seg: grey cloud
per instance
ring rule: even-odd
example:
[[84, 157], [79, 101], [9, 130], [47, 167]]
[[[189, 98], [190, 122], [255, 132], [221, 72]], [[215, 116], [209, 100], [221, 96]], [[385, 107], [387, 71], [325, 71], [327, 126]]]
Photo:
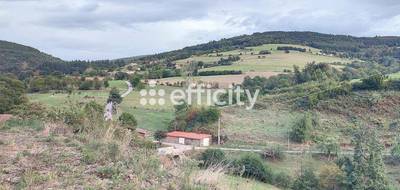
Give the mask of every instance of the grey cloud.
[[56, 0], [0, 0], [0, 39], [18, 42], [35, 47], [65, 59], [96, 59], [124, 57], [142, 54], [147, 54], [176, 49], [186, 46], [238, 35], [273, 30], [283, 30], [312, 31], [339, 34], [347, 34], [361, 36], [388, 35], [400, 35], [400, 2], [396, 0], [351, 0], [322, 1], [316, 0], [254, 0], [250, 1], [240, 0], [235, 1], [221, 0]]

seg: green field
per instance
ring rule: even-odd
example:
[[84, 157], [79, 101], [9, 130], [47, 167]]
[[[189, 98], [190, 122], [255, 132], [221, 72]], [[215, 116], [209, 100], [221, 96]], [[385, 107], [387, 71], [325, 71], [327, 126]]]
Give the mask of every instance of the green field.
[[122, 93], [127, 90], [127, 84], [123, 81], [118, 80], [109, 82], [110, 86], [109, 88], [100, 90], [92, 90], [80, 91], [76, 91], [71, 94], [63, 93], [55, 93], [51, 92], [47, 93], [40, 93], [28, 94], [28, 98], [33, 102], [39, 102], [44, 104], [44, 105], [56, 107], [63, 106], [67, 101], [78, 102], [86, 102], [94, 100], [100, 104], [105, 104], [109, 93], [110, 89], [114, 87], [118, 89]]
[[[240, 70], [244, 72], [248, 72], [255, 71], [259, 72], [266, 71], [281, 72], [285, 69], [293, 70], [293, 64], [303, 68], [306, 64], [314, 61], [317, 62], [333, 63], [335, 62], [348, 63], [352, 60], [326, 55], [318, 55], [319, 50], [311, 47], [295, 45], [285, 44], [267, 44], [262, 46], [249, 47], [240, 50], [236, 50], [218, 53], [223, 55], [221, 56], [217, 56], [216, 53], [191, 57], [186, 59], [175, 61], [179, 65], [184, 65], [191, 61], [202, 61], [206, 63], [212, 63], [218, 61], [222, 57], [226, 58], [230, 55], [239, 55], [241, 59], [232, 65], [226, 66], [220, 66], [202, 69], [202, 71]], [[307, 52], [290, 51], [290, 53], [286, 53], [283, 51], [278, 51], [277, 48], [279, 46], [289, 46], [305, 48], [307, 49]], [[258, 52], [262, 50], [268, 50], [272, 53], [268, 55], [260, 55], [266, 58], [259, 58]]]
[[[147, 105], [144, 106], [140, 104], [140, 97], [139, 91], [134, 91], [125, 97], [119, 108], [121, 111], [118, 113], [127, 112], [134, 114], [138, 121], [138, 127], [154, 131], [158, 129], [166, 129], [173, 118], [174, 114], [173, 107], [171, 103], [167, 98], [165, 106], [153, 105], [155, 106]], [[110, 87], [106, 89], [99, 90], [77, 91], [71, 94], [61, 93], [40, 93], [28, 94], [28, 98], [33, 102], [39, 102], [47, 106], [52, 107], [57, 107], [65, 105], [68, 101], [81, 103], [84, 102], [95, 101], [101, 105], [105, 105], [107, 99], [109, 94], [110, 89], [114, 87], [118, 89], [122, 93], [127, 90], [127, 84], [123, 81], [110, 81]], [[166, 94], [170, 94], [173, 89], [172, 87], [162, 87], [166, 92]]]
[[264, 110], [247, 110], [243, 108], [238, 108], [232, 107], [232, 108], [223, 108], [222, 127], [223, 134], [228, 136], [229, 140], [223, 145], [227, 147], [234, 147], [236, 148], [241, 147], [245, 148], [249, 147], [256, 148], [262, 148], [276, 144], [280, 144], [286, 147], [288, 132], [292, 124], [298, 117], [300, 113], [283, 110], [273, 108], [269, 108]]
[[395, 73], [391, 74], [389, 76], [390, 79], [400, 79], [400, 72]]

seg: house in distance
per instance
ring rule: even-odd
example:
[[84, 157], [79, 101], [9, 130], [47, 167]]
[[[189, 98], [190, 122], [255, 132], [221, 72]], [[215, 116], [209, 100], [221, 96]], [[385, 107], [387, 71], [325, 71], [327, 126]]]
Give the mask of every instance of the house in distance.
[[209, 134], [204, 134], [188, 132], [177, 131], [173, 131], [166, 134], [166, 139], [165, 137], [164, 142], [171, 143], [181, 144], [185, 145], [202, 146], [209, 146], [211, 141], [211, 137], [213, 137]]

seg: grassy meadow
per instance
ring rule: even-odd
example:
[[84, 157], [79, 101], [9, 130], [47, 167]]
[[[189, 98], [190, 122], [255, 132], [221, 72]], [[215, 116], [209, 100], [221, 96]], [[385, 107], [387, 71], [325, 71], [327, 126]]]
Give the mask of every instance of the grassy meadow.
[[[242, 59], [236, 62], [232, 65], [224, 66], [220, 66], [202, 69], [201, 71], [210, 71], [233, 70], [240, 70], [244, 72], [268, 72], [282, 72], [286, 69], [293, 70], [293, 65], [297, 65], [301, 68], [305, 66], [306, 64], [314, 61], [317, 62], [335, 63], [334, 62], [348, 63], [352, 61], [349, 59], [345, 59], [333, 56], [325, 55], [318, 55], [319, 50], [311, 47], [295, 45], [283, 44], [268, 44], [259, 46], [252, 47], [248, 47], [243, 49], [217, 53], [223, 56], [217, 56], [216, 53], [202, 55], [176, 61], [177, 65], [184, 65], [191, 61], [202, 61], [206, 63], [211, 63], [216, 62], [222, 57], [226, 58], [230, 55], [238, 55]], [[307, 52], [290, 51], [290, 53], [286, 53], [283, 51], [276, 50], [278, 46], [288, 46], [299, 47], [307, 49]], [[271, 54], [260, 56], [265, 56], [265, 58], [259, 58], [258, 52], [262, 50], [267, 50], [271, 52]]]

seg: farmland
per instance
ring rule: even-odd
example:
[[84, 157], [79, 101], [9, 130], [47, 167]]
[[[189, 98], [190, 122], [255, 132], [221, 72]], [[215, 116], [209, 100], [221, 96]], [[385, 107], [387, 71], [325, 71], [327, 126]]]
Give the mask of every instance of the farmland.
[[[225, 88], [232, 83], [238, 84], [242, 82], [245, 76], [251, 76], [249, 77], [260, 76], [269, 77], [285, 72], [283, 71], [293, 70], [293, 65], [302, 68], [308, 63], [314, 62], [318, 63], [322, 62], [327, 63], [336, 63], [332, 67], [341, 68], [344, 63], [345, 64], [350, 63], [354, 60], [337, 57], [337, 56], [321, 54], [319, 49], [299, 45], [287, 44], [267, 44], [253, 47], [247, 47], [243, 49], [238, 49], [230, 51], [206, 54], [202, 55], [196, 55], [186, 59], [177, 60], [176, 64], [183, 67], [190, 62], [203, 62], [206, 64], [212, 64], [218, 61], [222, 58], [226, 58], [230, 56], [239, 56], [240, 60], [235, 62], [231, 65], [221, 66], [217, 66], [200, 69], [200, 71], [218, 71], [231, 70], [242, 71], [244, 74], [236, 75], [204, 76], [198, 76], [193, 78], [196, 80], [213, 83], [219, 83], [221, 87]], [[276, 49], [281, 46], [287, 46], [306, 49], [306, 52], [292, 51], [288, 53]], [[172, 83], [178, 81], [182, 81], [183, 79], [179, 77], [160, 79], [160, 82], [167, 82]], [[272, 53], [271, 54], [263, 55], [258, 54], [261, 50], [266, 50]], [[338, 62], [342, 65], [337, 65]]]
[[[190, 58], [176, 61], [177, 65], [184, 65], [191, 61], [202, 61], [206, 63], [212, 63], [217, 61], [222, 58], [226, 58], [230, 55], [238, 55], [241, 59], [230, 66], [220, 66], [202, 69], [201, 71], [210, 71], [233, 70], [240, 70], [244, 72], [282, 72], [286, 69], [292, 70], [294, 65], [299, 66], [300, 68], [304, 67], [307, 63], [314, 62], [336, 63], [334, 62], [348, 63], [352, 60], [326, 55], [318, 55], [319, 50], [317, 49], [304, 46], [285, 44], [268, 44], [254, 47], [249, 47], [242, 49], [224, 52], [218, 52], [218, 54], [223, 56], [217, 56], [217, 53], [197, 56], [194, 56]], [[276, 50], [280, 46], [290, 46], [303, 48], [307, 49], [307, 52], [290, 51], [290, 53], [286, 53], [283, 51]], [[259, 51], [267, 49], [272, 54], [262, 55], [266, 58], [259, 58]]]

